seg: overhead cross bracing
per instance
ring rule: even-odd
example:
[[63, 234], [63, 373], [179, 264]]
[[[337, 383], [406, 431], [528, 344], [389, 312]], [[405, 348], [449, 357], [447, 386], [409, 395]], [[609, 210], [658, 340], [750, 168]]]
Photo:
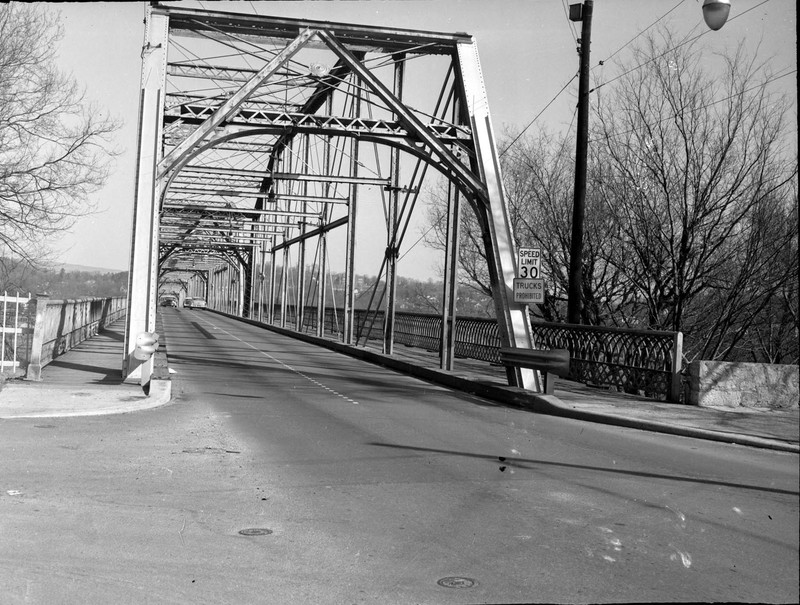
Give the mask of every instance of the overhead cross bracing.
[[[448, 182], [447, 202], [452, 220], [460, 198], [469, 204], [483, 230], [502, 343], [530, 346], [530, 334], [523, 308], [510, 299], [515, 259], [484, 86], [474, 38], [465, 33], [443, 33], [191, 9], [159, 3], [149, 8], [143, 58], [140, 150], [131, 291], [138, 292], [134, 282], [144, 279], [150, 291], [141, 304], [150, 305], [143, 321], [132, 315], [131, 324], [154, 321], [152, 274], [165, 266], [174, 271], [196, 266], [195, 255], [202, 254], [229, 266], [240, 290], [237, 314], [272, 318], [273, 309], [294, 299], [301, 322], [304, 305], [345, 307], [344, 341], [354, 342], [355, 267], [368, 261], [386, 292], [374, 297], [387, 316], [384, 348], [391, 353], [399, 258], [418, 238], [414, 220], [424, 212], [424, 194]], [[454, 315], [458, 229], [448, 234], [442, 313]], [[325, 271], [345, 273], [344, 300], [326, 300], [324, 287], [314, 291], [312, 283], [325, 283]], [[379, 238], [386, 240], [384, 253], [356, 259], [362, 243]], [[332, 256], [343, 257], [342, 265], [332, 268]], [[518, 372], [509, 378], [518, 384], [525, 376]]]

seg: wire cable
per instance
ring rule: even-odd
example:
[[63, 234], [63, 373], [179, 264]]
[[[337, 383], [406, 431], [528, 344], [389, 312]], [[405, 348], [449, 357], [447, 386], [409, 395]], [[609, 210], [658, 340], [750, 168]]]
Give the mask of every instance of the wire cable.
[[[796, 68], [790, 71], [766, 80], [749, 88], [742, 91], [714, 101], [696, 109], [699, 110], [704, 109], [742, 95], [753, 90], [763, 87], [787, 76], [797, 73]], [[660, 123], [673, 119], [680, 114], [674, 113], [651, 124], [645, 124], [640, 127], [634, 128], [617, 133], [613, 133], [605, 136], [602, 138], [610, 139], [633, 133]], [[589, 143], [599, 140], [597, 139], [590, 139]]]
[[576, 72], [564, 85], [561, 89], [547, 104], [528, 124], [506, 147], [503, 151], [501, 151], [498, 157], [502, 157], [522, 136], [530, 127], [549, 107], [579, 75]]
[[[699, 34], [691, 38], [686, 39], [682, 42], [673, 47], [666, 50], [661, 54], [646, 61], [618, 75], [613, 78], [594, 87], [589, 92], [594, 92], [600, 88], [617, 80], [641, 68], [646, 66], [669, 53], [687, 44], [696, 40], [709, 33], [713, 30], [707, 29]], [[758, 4], [728, 20], [729, 23], [760, 7], [771, 0], [764, 0]]]
[[610, 60], [621, 51], [654, 26], [665, 18], [682, 4], [686, 2], [686, 0], [681, 0], [663, 15], [657, 19], [646, 28], [638, 33], [626, 43], [605, 59], [600, 61], [598, 65], [594, 66], [592, 70]]

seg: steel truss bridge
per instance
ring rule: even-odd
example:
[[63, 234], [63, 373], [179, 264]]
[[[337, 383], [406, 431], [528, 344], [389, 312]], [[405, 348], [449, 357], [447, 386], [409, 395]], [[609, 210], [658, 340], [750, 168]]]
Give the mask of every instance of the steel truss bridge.
[[[385, 291], [375, 299], [384, 309], [384, 352], [392, 354], [398, 265], [422, 191], [435, 187], [446, 192], [447, 212], [442, 348], [442, 367], [452, 367], [453, 345], [448, 329], [455, 315], [460, 212], [474, 212], [482, 231], [502, 345], [530, 348], [531, 336], [525, 306], [513, 304], [512, 289], [516, 260], [485, 89], [475, 40], [467, 34], [416, 31], [183, 8], [152, 3], [148, 10], [142, 60], [138, 149], [124, 376], [146, 382], [152, 367], [133, 358], [136, 334], [154, 330], [159, 284], [200, 290], [209, 298], [219, 297], [221, 289], [235, 288], [236, 314], [274, 321], [274, 308], [295, 304], [295, 317], [313, 299], [319, 312], [336, 303], [344, 308], [343, 341], [353, 344], [356, 245], [360, 238], [385, 236], [387, 245], [377, 273]], [[339, 233], [343, 247], [344, 301], [325, 300], [331, 290], [321, 286], [331, 272], [329, 247]], [[365, 205], [382, 204], [384, 225], [364, 225], [357, 220]], [[535, 373], [519, 369], [509, 373], [510, 383], [538, 389]], [[290, 278], [294, 302], [286, 297]]]

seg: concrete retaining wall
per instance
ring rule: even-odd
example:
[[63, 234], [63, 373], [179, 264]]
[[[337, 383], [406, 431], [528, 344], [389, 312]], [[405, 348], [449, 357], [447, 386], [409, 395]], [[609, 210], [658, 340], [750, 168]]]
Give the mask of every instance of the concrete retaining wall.
[[689, 365], [690, 385], [690, 404], [711, 407], [741, 407], [771, 409], [797, 408], [800, 397], [800, 367], [796, 365], [784, 365], [732, 362], [708, 361], [695, 361]]
[[39, 295], [35, 301], [35, 322], [32, 346], [26, 379], [31, 380], [41, 380], [41, 369], [60, 355], [73, 348], [125, 314], [127, 305], [127, 297], [103, 298], [87, 298], [63, 300], [51, 300], [45, 296]]

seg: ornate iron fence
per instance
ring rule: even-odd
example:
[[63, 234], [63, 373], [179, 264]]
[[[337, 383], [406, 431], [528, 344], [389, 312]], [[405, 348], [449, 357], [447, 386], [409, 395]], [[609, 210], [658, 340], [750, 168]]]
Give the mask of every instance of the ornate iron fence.
[[[533, 322], [532, 327], [534, 346], [543, 349], [565, 348], [571, 353], [570, 378], [590, 385], [615, 387], [623, 391], [671, 401], [681, 401], [681, 379], [682, 333], [610, 328], [555, 323]], [[457, 316], [455, 324], [455, 357], [473, 359], [500, 364], [500, 341], [496, 319]], [[419, 313], [397, 312], [395, 316], [394, 343], [439, 352], [442, 325], [441, 316]], [[359, 343], [383, 339], [384, 313], [356, 310], [354, 334]], [[325, 308], [323, 335], [338, 338], [342, 335], [344, 314], [343, 308]], [[305, 307], [303, 319], [303, 331], [313, 333], [318, 329], [316, 307]], [[295, 309], [287, 308], [286, 326], [296, 326]], [[280, 307], [275, 306], [276, 323], [280, 320]]]
[[600, 386], [613, 386], [630, 393], [641, 393], [648, 397], [663, 398], [676, 402], [680, 400], [681, 384], [682, 333], [587, 326], [552, 323], [532, 323], [534, 347], [547, 349], [564, 348], [570, 351], [570, 378], [588, 384]]

